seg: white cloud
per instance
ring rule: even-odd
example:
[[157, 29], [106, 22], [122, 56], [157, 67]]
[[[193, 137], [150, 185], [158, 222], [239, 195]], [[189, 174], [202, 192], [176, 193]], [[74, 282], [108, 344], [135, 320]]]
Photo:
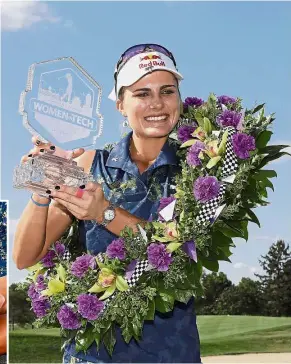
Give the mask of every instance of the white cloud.
[[242, 277], [248, 277], [252, 279], [256, 279], [255, 275], [253, 274], [258, 273], [262, 273], [263, 271], [261, 267], [255, 266], [251, 266], [242, 262], [238, 262], [233, 264], [233, 268], [237, 271], [237, 274], [235, 274], [235, 277], [240, 278], [235, 280], [238, 281], [235, 283], [239, 282]]
[[31, 27], [34, 24], [42, 22], [56, 23], [61, 21], [60, 17], [53, 15], [47, 4], [43, 2], [39, 1], [4, 1], [0, 0], [1, 8], [1, 25], [2, 31], [15, 31]]
[[233, 264], [233, 266], [235, 269], [239, 269], [249, 267], [247, 265], [241, 262], [240, 262]]

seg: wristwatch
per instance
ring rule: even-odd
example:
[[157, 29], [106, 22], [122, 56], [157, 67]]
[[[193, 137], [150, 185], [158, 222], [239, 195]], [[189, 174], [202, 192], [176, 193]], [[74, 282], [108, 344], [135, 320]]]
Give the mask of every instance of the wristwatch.
[[116, 214], [114, 205], [111, 203], [109, 203], [109, 205], [103, 212], [103, 219], [101, 223], [99, 224], [105, 227], [115, 218]]

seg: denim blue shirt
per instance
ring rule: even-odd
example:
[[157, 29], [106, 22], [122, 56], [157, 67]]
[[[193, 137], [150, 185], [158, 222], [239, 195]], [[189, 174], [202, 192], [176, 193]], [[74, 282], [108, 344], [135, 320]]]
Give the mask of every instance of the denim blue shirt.
[[[157, 159], [147, 170], [140, 174], [136, 164], [131, 159], [129, 153], [129, 145], [132, 134], [131, 132], [110, 151], [106, 150], [97, 150], [92, 165], [91, 171], [97, 181], [103, 183], [104, 197], [134, 215], [147, 220], [156, 218], [160, 198], [169, 196], [174, 193], [173, 187], [176, 174], [180, 172], [179, 161], [176, 155], [176, 146], [168, 140], [164, 145]], [[82, 352], [76, 353], [74, 343], [67, 346], [65, 350], [71, 355], [85, 361], [94, 362], [100, 361], [109, 363], [124, 362], [134, 362], [139, 363], [150, 362], [154, 363], [161, 362], [173, 363], [182, 362], [200, 363], [199, 337], [196, 325], [196, 318], [194, 310], [194, 299], [187, 304], [177, 303], [173, 312], [165, 314], [156, 313], [155, 320], [145, 322], [142, 341], [138, 342], [132, 339], [129, 344], [125, 343], [121, 335], [121, 330], [117, 327], [116, 334], [117, 339], [112, 359], [102, 344], [98, 352], [95, 343], [89, 348], [86, 355]], [[106, 229], [89, 221], [83, 221], [80, 227], [85, 247], [90, 252], [94, 254], [105, 251], [107, 247], [116, 236]]]

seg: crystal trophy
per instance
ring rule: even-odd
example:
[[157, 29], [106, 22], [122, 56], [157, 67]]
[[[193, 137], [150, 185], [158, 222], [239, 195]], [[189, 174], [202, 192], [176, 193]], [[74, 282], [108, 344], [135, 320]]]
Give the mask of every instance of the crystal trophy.
[[93, 176], [87, 173], [73, 160], [71, 151], [77, 148], [93, 149], [97, 139], [102, 134], [103, 124], [103, 118], [99, 111], [102, 91], [98, 83], [71, 57], [64, 57], [53, 60], [36, 63], [30, 66], [26, 88], [20, 95], [19, 111], [23, 118], [23, 123], [26, 129], [44, 143], [49, 142], [57, 147], [54, 152], [45, 152], [30, 159], [15, 168], [13, 178], [13, 188], [26, 189], [41, 195], [46, 195], [46, 191], [61, 183], [74, 188], [93, 180]]

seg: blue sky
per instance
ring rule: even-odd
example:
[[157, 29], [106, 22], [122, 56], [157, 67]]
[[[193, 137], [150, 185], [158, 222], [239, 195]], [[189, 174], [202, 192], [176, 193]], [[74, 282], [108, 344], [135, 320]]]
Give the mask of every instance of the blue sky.
[[[123, 119], [115, 109], [115, 105], [107, 97], [113, 85], [114, 66], [120, 55], [127, 47], [144, 42], [160, 43], [170, 49], [175, 56], [179, 70], [184, 76], [181, 88], [182, 97], [193, 96], [206, 98], [210, 92], [242, 97], [247, 108], [256, 103], [266, 102], [268, 112], [277, 112], [272, 142], [291, 144], [291, 113], [290, 109], [291, 89], [291, 49], [289, 44], [291, 35], [291, 2], [157, 2], [59, 2], [7, 3], [2, 10], [2, 151], [2, 198], [10, 201], [10, 252], [17, 221], [29, 197], [29, 192], [12, 189], [12, 174], [22, 155], [27, 153], [31, 147], [31, 136], [22, 126], [22, 120], [17, 110], [20, 92], [25, 88], [28, 68], [32, 63], [64, 56], [72, 56], [92, 75], [103, 88], [103, 98], [101, 102], [101, 112], [104, 117], [104, 133], [95, 146], [100, 148], [107, 142], [117, 141], [120, 137], [119, 127]], [[253, 276], [253, 272], [259, 269], [258, 258], [267, 252], [271, 244], [280, 238], [290, 242], [291, 215], [290, 211], [291, 197], [289, 190], [291, 174], [291, 160], [286, 158], [272, 165], [278, 173], [278, 178], [274, 180], [275, 192], [269, 194], [270, 207], [256, 209], [262, 228], [250, 225], [250, 235], [248, 243], [238, 240], [232, 256], [232, 263], [221, 263], [221, 269], [236, 283], [243, 276]], [[18, 272], [10, 258], [10, 281], [14, 282], [25, 276], [25, 271]]]

